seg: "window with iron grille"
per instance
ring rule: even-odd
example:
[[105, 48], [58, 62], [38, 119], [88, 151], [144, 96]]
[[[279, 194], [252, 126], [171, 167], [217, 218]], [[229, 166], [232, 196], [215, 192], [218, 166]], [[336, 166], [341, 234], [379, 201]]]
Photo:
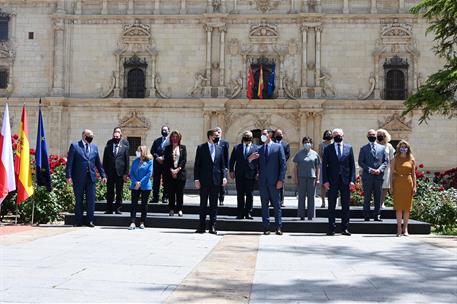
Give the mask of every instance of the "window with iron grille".
[[127, 138], [129, 145], [129, 156], [135, 156], [138, 148], [141, 144], [141, 137], [134, 137], [128, 136]]
[[8, 29], [9, 21], [9, 17], [4, 16], [0, 16], [0, 41], [6, 41], [8, 40], [8, 36], [9, 28]]
[[0, 89], [6, 89], [8, 85], [8, 72], [5, 70], [0, 70]]
[[145, 58], [140, 58], [135, 55], [131, 57], [124, 60], [124, 70], [126, 77], [124, 80], [124, 97], [131, 98], [144, 98], [146, 94], [146, 69], [148, 65]]
[[409, 65], [407, 61], [397, 56], [395, 56], [385, 61], [384, 65], [385, 81], [384, 99], [389, 100], [402, 100], [406, 99], [407, 95], [407, 81], [408, 69]]

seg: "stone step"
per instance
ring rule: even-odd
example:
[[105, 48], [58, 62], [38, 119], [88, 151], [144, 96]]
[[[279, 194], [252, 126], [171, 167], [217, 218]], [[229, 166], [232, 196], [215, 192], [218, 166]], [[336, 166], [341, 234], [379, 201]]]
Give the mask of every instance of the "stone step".
[[[147, 227], [162, 228], [191, 229], [196, 229], [198, 225], [198, 214], [186, 214], [182, 217], [175, 216], [171, 216], [161, 213], [148, 213], [145, 224]], [[311, 221], [305, 220], [300, 220], [295, 217], [283, 217], [283, 231], [288, 232], [311, 233], [324, 233], [328, 230], [327, 218], [317, 217]], [[396, 221], [393, 219], [386, 219], [382, 222], [366, 222], [362, 219], [351, 219], [350, 228], [351, 233], [376, 234], [390, 234], [394, 235], [396, 232]], [[261, 217], [256, 217], [252, 220], [236, 220], [233, 216], [219, 215], [217, 222], [217, 229], [221, 231], [248, 231], [259, 232], [263, 231], [262, 222]], [[102, 212], [96, 211], [94, 222], [96, 226], [103, 226], [128, 227], [130, 223], [130, 216], [128, 212], [118, 215], [107, 215]], [[411, 220], [409, 226], [409, 233], [414, 234], [428, 234], [432, 231], [430, 225], [427, 223]], [[74, 214], [65, 214], [65, 224], [70, 225], [74, 224]], [[271, 229], [274, 229], [274, 219], [270, 218], [271, 222]], [[337, 233], [341, 229], [339, 224], [337, 224]], [[138, 211], [137, 217], [140, 216]]]
[[[222, 206], [218, 206], [218, 215], [233, 216], [237, 216], [237, 210], [235, 205], [231, 204], [229, 204]], [[157, 203], [159, 204], [148, 204], [148, 212], [153, 213], [169, 213], [169, 209], [167, 204]], [[286, 200], [286, 206], [282, 208], [282, 213], [284, 217], [297, 217], [297, 206], [287, 206], [288, 202]], [[199, 205], [194, 203], [185, 203], [183, 207], [183, 212], [186, 214], [199, 214]], [[351, 218], [364, 218], [363, 208], [359, 206], [351, 206], [350, 214]], [[391, 206], [381, 210], [381, 217], [385, 219], [395, 219], [395, 211]], [[316, 217], [328, 218], [328, 209], [326, 208], [316, 208]], [[96, 203], [96, 211], [106, 211], [106, 202], [102, 201]], [[129, 201], [125, 201], [122, 205], [121, 210], [123, 212], [130, 212], [131, 205]], [[258, 205], [253, 208], [252, 216], [261, 216], [261, 209]], [[340, 207], [337, 207], [336, 212], [336, 217], [341, 217], [341, 211]], [[317, 204], [320, 206], [320, 202]]]

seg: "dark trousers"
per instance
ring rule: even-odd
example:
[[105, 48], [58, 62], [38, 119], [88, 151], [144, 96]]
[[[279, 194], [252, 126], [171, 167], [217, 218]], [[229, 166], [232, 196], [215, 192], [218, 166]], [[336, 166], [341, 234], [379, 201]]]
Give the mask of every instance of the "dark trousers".
[[264, 229], [268, 229], [270, 221], [269, 216], [269, 202], [273, 205], [274, 209], [274, 213], [276, 228], [281, 228], [282, 224], [282, 212], [280, 203], [279, 198], [279, 191], [281, 190], [276, 189], [276, 185], [270, 185], [266, 184], [262, 185], [259, 182], [259, 189], [261, 202], [262, 212], [262, 220]]
[[132, 222], [135, 222], [138, 203], [141, 194], [141, 217], [140, 222], [144, 223], [146, 219], [147, 213], [147, 204], [151, 191], [152, 190], [136, 190], [132, 189], [131, 192], [131, 218]]
[[253, 206], [253, 191], [255, 179], [241, 178], [236, 178], [237, 204], [237, 212], [238, 216], [247, 216], [251, 213]]
[[365, 194], [364, 197], [364, 217], [370, 217], [370, 204], [372, 196], [374, 200], [374, 212], [373, 217], [380, 215], [381, 205], [381, 195], [382, 189], [383, 179], [378, 177], [371, 174], [367, 175], [364, 171], [362, 184], [363, 186], [363, 190]]
[[[119, 176], [116, 174], [113, 176], [108, 176], [107, 181], [107, 191], [106, 195], [107, 205], [107, 211], [111, 212], [115, 210], [120, 210], [122, 204], [123, 198], [123, 189], [124, 183], [123, 176]], [[113, 205], [114, 197], [116, 194], [115, 205], [113, 209]]]
[[350, 214], [350, 210], [349, 206], [350, 202], [350, 193], [349, 184], [343, 183], [341, 176], [340, 176], [337, 184], [330, 184], [330, 188], [328, 192], [328, 218], [329, 230], [334, 232], [336, 227], [335, 220], [335, 211], [338, 194], [338, 191], [341, 196], [342, 218], [341, 220], [342, 230], [348, 229]]
[[[220, 190], [221, 186], [202, 186], [199, 191], [200, 195], [200, 210], [199, 229], [206, 229], [206, 216], [209, 212], [210, 223], [209, 221], [210, 227], [214, 227], [216, 223], [217, 213], [217, 207], [218, 197]], [[208, 198], [209, 200], [209, 209], [208, 206]]]
[[85, 197], [87, 207], [87, 222], [93, 222], [94, 216], [95, 207], [96, 189], [96, 183], [91, 181], [91, 177], [89, 171], [84, 178], [80, 179], [73, 179], [73, 189], [75, 197], [75, 225], [81, 225], [83, 221], [83, 202]]
[[220, 202], [223, 203], [225, 198], [225, 194], [226, 190], [224, 186], [220, 186], [219, 197], [218, 197]]
[[162, 201], [168, 199], [168, 194], [167, 192], [168, 190], [166, 186], [163, 165], [159, 164], [156, 160], [153, 163], [153, 196], [152, 200], [155, 202], [159, 202], [159, 194], [161, 182], [162, 181], [163, 188], [163, 192]]
[[169, 201], [169, 210], [172, 211], [177, 212], [182, 211], [183, 205], [183, 192], [185, 185], [185, 180], [174, 179], [172, 178], [168, 178], [167, 181], [167, 185]]
[[284, 187], [280, 189], [279, 192], [279, 200], [280, 204], [284, 204]]

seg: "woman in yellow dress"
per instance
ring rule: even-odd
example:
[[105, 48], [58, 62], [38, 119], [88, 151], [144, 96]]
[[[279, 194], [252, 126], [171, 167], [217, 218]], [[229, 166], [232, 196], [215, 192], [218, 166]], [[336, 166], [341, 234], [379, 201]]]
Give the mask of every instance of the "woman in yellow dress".
[[[416, 193], [416, 189], [415, 160], [409, 143], [401, 139], [397, 146], [395, 156], [391, 164], [392, 179], [391, 186], [391, 193], [393, 193], [394, 209], [396, 210], [397, 228], [397, 236], [403, 235], [408, 237], [408, 224], [413, 197]], [[403, 230], [402, 227], [402, 218], [403, 220]]]

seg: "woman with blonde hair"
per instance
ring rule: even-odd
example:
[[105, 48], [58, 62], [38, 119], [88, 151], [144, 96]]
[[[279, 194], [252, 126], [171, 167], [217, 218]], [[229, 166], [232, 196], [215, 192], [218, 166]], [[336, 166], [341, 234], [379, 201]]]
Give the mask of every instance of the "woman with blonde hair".
[[135, 222], [136, 220], [136, 212], [139, 199], [141, 195], [141, 215], [139, 229], [144, 229], [145, 228], [144, 224], [146, 219], [147, 211], [147, 204], [152, 188], [151, 178], [153, 171], [153, 158], [146, 146], [138, 146], [136, 153], [136, 157], [132, 164], [130, 171], [130, 175], [131, 183], [130, 187], [131, 191], [131, 223], [128, 230], [132, 230], [136, 228]]
[[[395, 151], [394, 147], [390, 144], [391, 139], [391, 135], [386, 130], [382, 129], [379, 129], [375, 132], [377, 132], [377, 143], [385, 146], [386, 148], [386, 153], [388, 157], [389, 164], [393, 161], [394, 157]], [[391, 178], [390, 176], [391, 174], [390, 165], [388, 165], [384, 171], [384, 177], [382, 188], [381, 196], [381, 200], [382, 208], [385, 208], [384, 202], [387, 195], [391, 187], [390, 182]]]
[[[392, 178], [391, 185], [391, 193], [393, 194], [394, 208], [396, 210], [397, 228], [397, 236], [403, 235], [408, 237], [408, 224], [413, 197], [416, 193], [417, 189], [415, 170], [415, 160], [411, 150], [410, 144], [404, 140], [401, 140], [397, 146], [395, 156], [391, 165]], [[403, 220], [403, 229], [402, 226], [402, 218]]]

